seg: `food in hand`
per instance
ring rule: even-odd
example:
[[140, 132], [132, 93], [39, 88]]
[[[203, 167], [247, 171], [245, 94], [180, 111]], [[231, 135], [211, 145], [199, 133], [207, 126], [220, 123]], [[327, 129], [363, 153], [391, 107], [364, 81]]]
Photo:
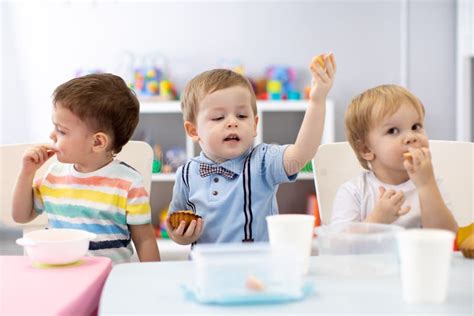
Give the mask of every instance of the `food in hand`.
[[185, 210], [181, 211], [178, 211], [170, 215], [170, 222], [173, 229], [176, 229], [183, 220], [185, 223], [185, 230], [187, 229], [192, 221], [200, 218], [202, 217], [198, 215], [189, 210]]
[[405, 160], [412, 160], [413, 158], [411, 153], [410, 152], [407, 152], [403, 153], [403, 156]]
[[463, 241], [460, 246], [460, 249], [464, 256], [464, 257], [472, 259], [474, 259], [474, 235], [471, 235]]
[[265, 287], [262, 281], [259, 280], [259, 279], [252, 275], [249, 275], [246, 280], [245, 283], [245, 287], [250, 290], [259, 292], [264, 290], [265, 288]]
[[322, 55], [318, 55], [314, 57], [313, 56], [312, 63], [313, 64], [315, 63], [318, 62], [322, 69], [325, 69], [324, 56], [324, 55], [320, 54]]

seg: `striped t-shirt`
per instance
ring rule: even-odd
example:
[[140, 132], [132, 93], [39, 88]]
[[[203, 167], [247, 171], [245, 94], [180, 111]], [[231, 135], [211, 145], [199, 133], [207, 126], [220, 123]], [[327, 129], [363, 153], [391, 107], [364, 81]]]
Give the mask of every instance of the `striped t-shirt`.
[[97, 238], [90, 243], [89, 254], [95, 256], [106, 256], [112, 259], [114, 263], [128, 262], [133, 253], [128, 225], [136, 225], [147, 224], [151, 222], [151, 214], [148, 194], [143, 185], [143, 179], [139, 172], [123, 162], [116, 160], [98, 170], [88, 173], [81, 173], [75, 170], [72, 164], [57, 163], [52, 165], [44, 177], [35, 180], [34, 187], [34, 208], [37, 213], [47, 212], [49, 228], [71, 228], [85, 230], [97, 234]]

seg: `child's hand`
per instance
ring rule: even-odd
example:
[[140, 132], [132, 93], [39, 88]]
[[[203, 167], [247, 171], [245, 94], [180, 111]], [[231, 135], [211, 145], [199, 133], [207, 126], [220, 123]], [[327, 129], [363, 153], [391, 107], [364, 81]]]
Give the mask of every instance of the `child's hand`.
[[50, 158], [57, 152], [53, 145], [45, 144], [44, 145], [40, 145], [30, 148], [24, 153], [22, 163], [23, 172], [28, 173], [34, 173]]
[[367, 218], [369, 222], [384, 223], [389, 224], [397, 220], [400, 216], [404, 215], [410, 211], [411, 207], [409, 206], [401, 207], [405, 201], [405, 197], [402, 191], [395, 192], [397, 191], [391, 189], [387, 190], [383, 187], [379, 187], [380, 196], [374, 207], [373, 211]]
[[202, 232], [203, 224], [202, 219], [200, 218], [196, 220], [192, 220], [185, 232], [185, 222], [181, 221], [179, 225], [176, 229], [173, 229], [171, 223], [169, 216], [166, 220], [166, 228], [171, 239], [177, 243], [183, 245], [187, 245], [192, 243], [196, 241], [200, 236]]
[[408, 148], [411, 155], [411, 158], [405, 158], [403, 164], [408, 173], [410, 178], [418, 189], [424, 186], [428, 185], [432, 185], [435, 181], [434, 173], [429, 148], [425, 147], [420, 148]]
[[330, 54], [321, 55], [314, 57], [310, 65], [310, 68], [312, 76], [312, 86], [310, 92], [310, 99], [313, 103], [324, 102], [333, 84], [334, 79], [334, 75], [336, 71], [336, 65], [334, 56], [331, 52]]

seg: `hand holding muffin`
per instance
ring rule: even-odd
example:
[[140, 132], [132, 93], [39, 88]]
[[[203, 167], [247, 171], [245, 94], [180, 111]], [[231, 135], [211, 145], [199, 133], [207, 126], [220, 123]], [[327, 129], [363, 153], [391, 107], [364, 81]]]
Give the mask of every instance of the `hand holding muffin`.
[[186, 245], [190, 244], [196, 241], [200, 236], [202, 232], [203, 224], [201, 216], [195, 214], [191, 211], [177, 211], [172, 214], [167, 218], [166, 222], [167, 230], [171, 239], [179, 244]]

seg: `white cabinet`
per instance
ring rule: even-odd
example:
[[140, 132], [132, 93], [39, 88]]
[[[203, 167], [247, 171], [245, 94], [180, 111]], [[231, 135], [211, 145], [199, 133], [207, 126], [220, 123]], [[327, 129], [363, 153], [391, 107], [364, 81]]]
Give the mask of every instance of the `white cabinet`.
[[[185, 150], [188, 159], [200, 153], [199, 145], [192, 142], [185, 134], [179, 101], [163, 102], [152, 102], [141, 99], [141, 112], [139, 125], [133, 139], [145, 140], [152, 145], [159, 144], [164, 151], [174, 147], [179, 147]], [[286, 101], [262, 101], [258, 100], [257, 105], [259, 120], [255, 142], [257, 144], [262, 142], [284, 144], [294, 142], [303, 119], [308, 100]], [[307, 197], [315, 192], [312, 172], [301, 172], [296, 183], [284, 184], [280, 186], [277, 196], [279, 207], [281, 213], [302, 213], [306, 211], [306, 205]], [[175, 177], [175, 173], [158, 173], [152, 175], [151, 202], [153, 214], [153, 222], [156, 227], [159, 223], [159, 215], [162, 209], [166, 208], [171, 200]], [[326, 113], [325, 126], [322, 143], [334, 142], [334, 103], [328, 99]]]

